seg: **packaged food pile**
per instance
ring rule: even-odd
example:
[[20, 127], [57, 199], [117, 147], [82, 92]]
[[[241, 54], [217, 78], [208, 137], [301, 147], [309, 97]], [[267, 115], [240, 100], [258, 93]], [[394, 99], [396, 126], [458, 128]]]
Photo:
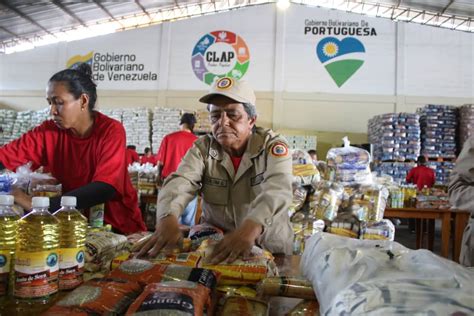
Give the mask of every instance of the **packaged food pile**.
[[292, 152], [293, 181], [294, 185], [309, 185], [317, 183], [321, 180], [320, 175], [318, 170], [314, 164], [310, 156], [306, 151], [299, 149], [293, 149]]
[[109, 271], [112, 260], [120, 254], [127, 253], [128, 245], [127, 237], [122, 235], [103, 231], [89, 231], [86, 237], [85, 269], [88, 272], [92, 272]]
[[126, 133], [126, 141], [127, 145], [135, 145], [137, 152], [142, 153], [146, 147], [151, 147], [150, 141], [151, 137], [151, 113], [149, 109], [144, 107], [138, 107], [134, 108], [124, 108], [122, 115], [122, 123], [125, 129]]
[[420, 128], [419, 115], [410, 113], [389, 113], [376, 116], [369, 120], [368, 127], [368, 134], [369, 142], [374, 145], [373, 160], [378, 162], [387, 161], [415, 161], [419, 155], [421, 147], [420, 138]]
[[418, 109], [417, 112], [420, 116], [421, 130], [421, 142], [422, 146], [421, 150], [421, 154], [431, 158], [436, 158], [440, 157], [445, 158], [456, 158], [456, 134], [458, 110], [455, 106], [439, 105], [434, 105], [430, 104]]
[[285, 138], [288, 142], [290, 150], [291, 149], [297, 149], [302, 150], [306, 152], [309, 150], [315, 150], [317, 147], [317, 138], [316, 136], [306, 135], [284, 135]]
[[98, 110], [105, 115], [118, 121], [122, 123], [123, 119], [122, 118], [123, 113], [123, 109], [115, 108], [111, 109], [104, 109]]
[[11, 140], [17, 139], [25, 133], [38, 125], [49, 118], [49, 114], [50, 110], [49, 107], [44, 109], [36, 111], [25, 111], [17, 112], [16, 118], [12, 129], [11, 136]]
[[209, 118], [209, 112], [205, 109], [198, 109], [195, 113], [196, 121], [197, 121], [194, 128], [194, 132], [197, 133], [210, 133], [211, 131], [211, 124]]
[[459, 148], [462, 148], [465, 142], [470, 136], [474, 135], [474, 104], [468, 104], [460, 107], [459, 114], [459, 123], [460, 121], [459, 128]]
[[147, 163], [147, 164], [142, 165], [138, 163], [134, 163], [128, 166], [128, 172], [131, 179], [132, 183], [136, 189], [139, 194], [152, 195], [156, 192], [156, 178], [158, 174], [158, 167]]
[[333, 181], [339, 182], [344, 185], [349, 185], [357, 183], [370, 183], [372, 180], [369, 165], [370, 161], [370, 155], [366, 150], [350, 146], [350, 143], [347, 137], [343, 137], [344, 147], [340, 148], [333, 148], [328, 151], [327, 156], [327, 164], [330, 171], [330, 180]]
[[308, 241], [301, 260], [300, 268], [303, 274], [312, 284], [319, 302], [321, 315], [471, 315], [474, 310], [474, 302], [472, 294], [474, 290], [474, 270], [462, 266], [454, 262], [438, 256], [427, 250], [411, 250], [394, 241], [368, 240], [357, 240], [320, 232], [312, 236]]
[[447, 191], [447, 187], [443, 188], [432, 188], [424, 190], [416, 196], [416, 208], [424, 208], [445, 209], [450, 208], [449, 201], [449, 197]]
[[179, 123], [181, 115], [182, 109], [177, 109], [167, 108], [155, 107], [153, 111], [152, 122], [152, 147], [153, 153], [157, 153], [160, 147], [161, 142], [164, 137], [165, 136], [170, 133], [179, 130]]

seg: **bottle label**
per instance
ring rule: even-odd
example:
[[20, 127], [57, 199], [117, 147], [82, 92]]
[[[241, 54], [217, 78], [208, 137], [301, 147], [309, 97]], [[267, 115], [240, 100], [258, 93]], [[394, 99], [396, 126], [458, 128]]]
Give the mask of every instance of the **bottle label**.
[[14, 293], [15, 297], [27, 299], [29, 298], [36, 299], [50, 296], [58, 291], [58, 282], [59, 256], [57, 251], [27, 252], [20, 251], [16, 253], [15, 266], [15, 286]]
[[85, 257], [85, 250], [84, 246], [79, 248], [59, 248], [59, 290], [66, 290], [73, 289], [80, 285], [83, 281], [83, 277]]
[[104, 216], [105, 206], [104, 204], [100, 204], [90, 208], [89, 216], [89, 220], [90, 226], [95, 227], [103, 227], [104, 221]]
[[0, 250], [0, 296], [2, 296], [7, 295], [8, 291], [9, 280], [9, 276], [11, 268], [10, 269], [11, 263], [11, 255], [10, 250]]

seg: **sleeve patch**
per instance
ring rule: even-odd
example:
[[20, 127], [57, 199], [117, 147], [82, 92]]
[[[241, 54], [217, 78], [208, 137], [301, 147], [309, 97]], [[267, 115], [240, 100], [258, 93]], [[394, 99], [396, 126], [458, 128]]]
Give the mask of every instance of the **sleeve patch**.
[[276, 142], [271, 148], [271, 154], [276, 157], [284, 157], [288, 155], [288, 148], [286, 144], [278, 142]]

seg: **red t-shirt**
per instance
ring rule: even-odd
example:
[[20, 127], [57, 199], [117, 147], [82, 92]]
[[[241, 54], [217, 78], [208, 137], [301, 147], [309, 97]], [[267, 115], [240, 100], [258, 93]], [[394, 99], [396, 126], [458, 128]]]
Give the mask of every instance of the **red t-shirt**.
[[237, 172], [237, 171], [242, 159], [242, 157], [238, 157], [230, 156], [234, 169], [235, 172]]
[[178, 131], [165, 136], [162, 141], [157, 156], [157, 160], [163, 164], [162, 177], [165, 178], [171, 173], [176, 171], [182, 159], [186, 153], [192, 146], [197, 137], [192, 133], [184, 131]]
[[410, 170], [406, 178], [406, 182], [409, 183], [413, 183], [417, 185], [418, 190], [422, 190], [425, 185], [429, 188], [431, 188], [435, 183], [435, 174], [434, 170], [428, 167], [422, 165], [414, 168]]
[[105, 222], [121, 232], [127, 234], [146, 230], [138, 204], [137, 194], [130, 181], [125, 160], [125, 131], [121, 123], [95, 111], [95, 121], [91, 135], [86, 138], [79, 138], [75, 136], [68, 130], [59, 129], [52, 120], [46, 121], [39, 126], [28, 132], [18, 139], [0, 148], [0, 160], [8, 169], [13, 170], [29, 161], [33, 162], [33, 169], [42, 166], [46, 167], [63, 186], [63, 192], [68, 192], [90, 183], [100, 181], [115, 187], [116, 193], [113, 199], [105, 203], [106, 211], [104, 217]]
[[134, 150], [132, 149], [126, 148], [126, 160], [127, 166], [135, 162], [139, 162], [140, 160], [138, 153]]
[[148, 157], [145, 155], [144, 154], [141, 158], [141, 164], [149, 163], [153, 165], [157, 164], [156, 163], [156, 157], [152, 155], [153, 156]]

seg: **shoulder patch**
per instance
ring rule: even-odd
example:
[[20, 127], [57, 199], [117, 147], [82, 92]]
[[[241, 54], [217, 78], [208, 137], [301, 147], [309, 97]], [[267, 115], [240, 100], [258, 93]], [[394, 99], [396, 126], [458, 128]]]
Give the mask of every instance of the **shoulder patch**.
[[278, 157], [283, 157], [288, 155], [288, 149], [287, 145], [281, 142], [277, 142], [272, 145], [270, 152], [273, 156]]

